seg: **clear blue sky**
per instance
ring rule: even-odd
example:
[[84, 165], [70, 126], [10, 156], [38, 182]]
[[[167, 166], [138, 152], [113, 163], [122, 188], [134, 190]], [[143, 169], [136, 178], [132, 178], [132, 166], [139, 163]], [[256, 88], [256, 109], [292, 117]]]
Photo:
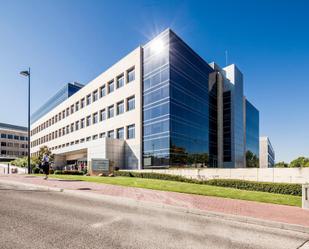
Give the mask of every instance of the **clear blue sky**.
[[215, 61], [224, 66], [225, 62], [225, 49], [229, 52], [229, 63], [236, 63], [244, 74], [245, 84], [245, 94], [260, 111], [260, 134], [269, 136], [276, 151], [277, 160], [289, 161], [300, 155], [309, 156], [309, 85], [307, 73], [309, 69], [309, 1], [271, 1], [267, 0], [251, 1], [213, 1], [161, 1], [157, 0], [141, 1], [96, 1], [82, 0], [29, 1], [0, 0], [0, 122], [5, 122], [22, 125], [27, 125], [27, 112], [26, 79], [19, 76], [17, 72], [31, 65], [32, 75], [32, 110], [36, 110], [49, 96], [53, 94], [67, 82], [74, 81], [87, 83], [133, 49], [169, 26], [177, 33], [197, 52], [208, 62]]

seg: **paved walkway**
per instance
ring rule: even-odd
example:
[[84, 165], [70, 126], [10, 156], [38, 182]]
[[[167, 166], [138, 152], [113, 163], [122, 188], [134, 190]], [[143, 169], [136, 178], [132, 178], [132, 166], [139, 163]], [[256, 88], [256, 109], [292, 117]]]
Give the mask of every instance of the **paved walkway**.
[[9, 176], [0, 176], [0, 180], [16, 181], [19, 182], [46, 186], [74, 190], [82, 190], [106, 195], [124, 197], [137, 200], [171, 205], [180, 207], [191, 208], [207, 211], [218, 212], [228, 214], [244, 216], [271, 221], [281, 222], [309, 227], [309, 210], [305, 210], [298, 207], [261, 203], [256, 202], [204, 196], [171, 192], [144, 189], [140, 188], [126, 187], [104, 184], [93, 183], [81, 181], [77, 181], [54, 179], [49, 179], [46, 181], [41, 177], [28, 176], [24, 175], [11, 175]]

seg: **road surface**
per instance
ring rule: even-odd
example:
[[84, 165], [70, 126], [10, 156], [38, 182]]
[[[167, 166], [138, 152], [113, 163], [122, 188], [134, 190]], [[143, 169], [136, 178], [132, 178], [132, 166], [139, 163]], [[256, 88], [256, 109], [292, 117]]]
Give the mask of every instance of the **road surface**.
[[279, 249], [309, 248], [306, 242], [309, 238], [309, 234], [301, 233], [226, 220], [219, 218], [213, 218], [201, 215], [190, 214], [173, 209], [153, 207], [147, 204], [143, 205], [128, 203], [120, 203], [112, 201], [81, 197], [59, 192], [41, 190], [33, 188], [9, 185], [0, 182], [0, 249], [26, 249], [30, 248], [41, 249], [61, 248], [70, 249], [88, 248], [121, 249], [152, 249], [169, 248], [178, 249], [223, 248], [236, 249], [247, 248], [262, 249], [266, 248]]

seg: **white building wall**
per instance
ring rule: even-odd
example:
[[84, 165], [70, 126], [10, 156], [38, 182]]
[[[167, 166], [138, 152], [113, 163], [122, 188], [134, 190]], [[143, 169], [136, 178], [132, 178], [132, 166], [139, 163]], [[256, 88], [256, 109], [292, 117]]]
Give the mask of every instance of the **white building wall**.
[[273, 151], [272, 145], [271, 145], [268, 137], [260, 137], [260, 141], [259, 152], [260, 155], [259, 160], [260, 168], [268, 168], [270, 163], [269, 160], [269, 155], [270, 157], [268, 150], [268, 146], [271, 149], [273, 154], [275, 154], [274, 149]]
[[[57, 138], [32, 147], [31, 153], [39, 152], [39, 148], [45, 145], [51, 148], [64, 145], [67, 152], [76, 150], [76, 146], [71, 144], [91, 136], [91, 141], [93, 135], [99, 136], [100, 133], [105, 132], [107, 137], [107, 131], [114, 130], [116, 136], [116, 128], [124, 127], [125, 138], [127, 137], [127, 125], [135, 124], [135, 139], [126, 140], [126, 150], [128, 159], [124, 163], [124, 168], [141, 168], [141, 132], [142, 128], [141, 95], [141, 48], [139, 47], [133, 51], [89, 83], [76, 93], [31, 125], [32, 130], [69, 107], [84, 98], [88, 95], [93, 93], [93, 91], [98, 90], [98, 100], [92, 103], [92, 95], [91, 98], [91, 104], [77, 111], [54, 124], [31, 136], [31, 142], [62, 128], [74, 123], [74, 131]], [[98, 122], [82, 129], [75, 131], [75, 122], [90, 115], [92, 124], [92, 114], [98, 111]], [[103, 121], [99, 121], [100, 110], [105, 108], [107, 116], [108, 107], [114, 103], [114, 117]], [[135, 109], [130, 111], [126, 111], [126, 99], [135, 95]], [[131, 82], [127, 83], [126, 76], [126, 71], [133, 67], [135, 68], [135, 80]], [[116, 77], [122, 74], [125, 74], [125, 85], [116, 90]], [[125, 112], [117, 117], [116, 112], [116, 104], [123, 100], [125, 104]], [[113, 79], [115, 91], [107, 95], [107, 83]], [[106, 84], [106, 95], [100, 99], [99, 95], [100, 87]], [[51, 151], [55, 154], [63, 152], [62, 147]], [[89, 143], [85, 140], [85, 147]], [[134, 165], [130, 164], [134, 161]], [[66, 146], [68, 142], [70, 145]]]
[[259, 160], [260, 168], [268, 168], [268, 158], [267, 143], [267, 139], [260, 137], [260, 141], [259, 156]]

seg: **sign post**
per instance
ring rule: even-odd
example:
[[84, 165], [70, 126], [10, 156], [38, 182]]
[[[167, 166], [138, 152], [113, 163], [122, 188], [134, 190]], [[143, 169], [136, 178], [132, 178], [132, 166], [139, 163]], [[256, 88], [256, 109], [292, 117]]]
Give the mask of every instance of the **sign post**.
[[303, 184], [302, 187], [302, 208], [305, 209], [309, 209], [309, 184]]

